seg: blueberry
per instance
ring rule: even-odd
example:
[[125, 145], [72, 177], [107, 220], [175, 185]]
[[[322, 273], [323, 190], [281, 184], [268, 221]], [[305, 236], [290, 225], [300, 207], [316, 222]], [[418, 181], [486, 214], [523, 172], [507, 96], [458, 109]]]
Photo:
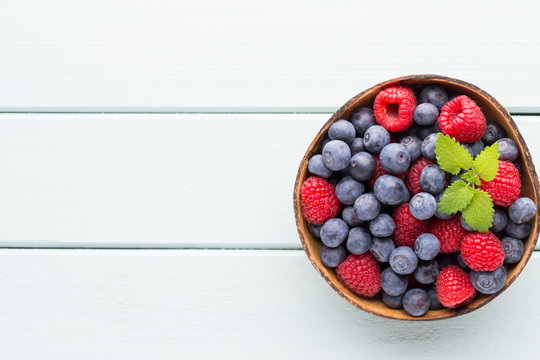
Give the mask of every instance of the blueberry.
[[484, 141], [480, 140], [474, 143], [470, 144], [469, 145], [470, 151], [473, 158], [480, 154], [484, 149], [485, 147]]
[[328, 131], [328, 135], [331, 140], [341, 140], [349, 144], [353, 141], [356, 135], [355, 129], [352, 123], [346, 120], [340, 119], [342, 120], [338, 120], [331, 125]]
[[323, 244], [329, 247], [336, 247], [340, 245], [344, 241], [347, 236], [349, 229], [346, 223], [341, 219], [337, 218], [333, 218], [326, 221], [322, 226], [320, 232], [321, 242], [322, 240]]
[[332, 170], [337, 171], [344, 169], [348, 166], [351, 155], [350, 149], [348, 145], [344, 142], [340, 140], [332, 140], [325, 145], [322, 152], [323, 159], [325, 164], [328, 168]]
[[363, 136], [367, 129], [377, 124], [376, 120], [373, 114], [373, 110], [371, 108], [363, 107], [362, 108], [356, 109], [353, 113], [350, 120], [354, 127], [358, 136]]
[[441, 170], [439, 166], [435, 164], [427, 165], [422, 171], [419, 179], [420, 185], [423, 190], [432, 194], [437, 194], [441, 192], [444, 188], [445, 182], [445, 171]]
[[387, 130], [380, 126], [376, 125], [371, 127], [364, 133], [364, 145], [367, 150], [371, 153], [379, 153], [386, 145], [390, 143], [390, 136]]
[[486, 126], [486, 130], [482, 139], [486, 143], [484, 144], [490, 145], [505, 135], [504, 131], [500, 125], [495, 122], [491, 121], [487, 121]]
[[391, 174], [400, 174], [407, 170], [409, 167], [411, 159], [408, 151], [403, 145], [396, 143], [392, 143], [385, 146], [381, 151], [379, 160], [382, 168]]
[[338, 199], [342, 204], [347, 205], [352, 205], [357, 198], [364, 192], [364, 185], [360, 182], [356, 180], [349, 176], [342, 179], [335, 187], [335, 192]]
[[369, 221], [375, 218], [380, 212], [381, 208], [381, 204], [373, 193], [367, 193], [362, 195], [355, 201], [354, 205], [354, 209], [358, 218], [363, 221]]
[[508, 218], [506, 214], [506, 211], [498, 207], [495, 207], [494, 212], [492, 225], [490, 229], [491, 232], [496, 233], [501, 231], [504, 230], [507, 224]]
[[364, 143], [362, 138], [354, 138], [354, 139], [349, 145], [351, 152], [352, 155], [361, 152], [365, 150]]
[[417, 237], [415, 241], [414, 250], [418, 258], [422, 260], [431, 260], [435, 258], [438, 254], [440, 250], [440, 242], [436, 236], [430, 233], [424, 233]]
[[434, 196], [426, 192], [420, 192], [412, 197], [409, 203], [409, 208], [412, 216], [420, 220], [426, 220], [434, 216], [437, 210], [437, 201]]
[[512, 139], [508, 138], [502, 138], [496, 141], [496, 143], [499, 144], [499, 160], [512, 162], [518, 158], [519, 150], [516, 144]]
[[518, 172], [521, 176], [522, 168], [521, 164], [519, 160], [517, 160], [513, 162], [514, 165], [518, 171]]
[[527, 222], [535, 216], [537, 211], [535, 202], [527, 197], [518, 198], [509, 208], [508, 212], [510, 219], [514, 222], [520, 224]]
[[479, 292], [485, 294], [493, 294], [501, 290], [504, 286], [506, 282], [506, 277], [507, 277], [505, 268], [502, 266], [492, 271], [471, 271], [470, 276], [473, 287]]
[[395, 228], [395, 224], [391, 216], [385, 213], [380, 213], [377, 217], [370, 221], [369, 226], [370, 231], [373, 236], [380, 237], [387, 237], [391, 236]]
[[422, 156], [421, 149], [422, 140], [420, 140], [420, 138], [416, 136], [406, 136], [401, 140], [400, 144], [405, 147], [409, 154], [410, 158], [410, 162], [413, 162], [417, 160]]
[[323, 149], [325, 145], [329, 143], [332, 140], [327, 137], [325, 137], [321, 143], [321, 149]]
[[420, 103], [416, 108], [414, 112], [414, 120], [417, 124], [422, 125], [433, 125], [437, 120], [439, 116], [439, 112], [436, 106], [430, 103]]
[[462, 145], [471, 155], [471, 156], [473, 155], [473, 151], [470, 145], [466, 143], [461, 143], [461, 147]]
[[382, 300], [385, 305], [390, 308], [394, 309], [398, 309], [402, 308], [402, 303], [403, 295], [396, 296], [392, 296], [387, 294], [383, 292], [382, 296]]
[[325, 166], [322, 155], [318, 154], [312, 157], [309, 161], [308, 166], [308, 171], [312, 174], [323, 178], [327, 178], [331, 176], [334, 172]]
[[351, 157], [350, 162], [348, 168], [350, 175], [357, 180], [362, 181], [368, 180], [373, 175], [376, 166], [375, 161], [372, 155], [366, 152], [359, 152]]
[[402, 275], [396, 274], [391, 268], [387, 268], [381, 272], [381, 286], [384, 292], [392, 296], [398, 296], [403, 294], [406, 292], [408, 285], [408, 275]]
[[368, 231], [363, 228], [359, 227], [355, 227], [350, 230], [349, 233], [346, 244], [347, 250], [353, 254], [361, 254], [366, 253], [370, 249], [372, 242], [371, 236]]
[[369, 250], [376, 260], [380, 262], [388, 262], [390, 255], [395, 248], [395, 245], [392, 239], [388, 238], [384, 238], [372, 237], [372, 244]]
[[473, 232], [474, 230], [466, 221], [463, 217], [464, 216], [460, 216], [460, 219], [461, 225], [464, 229], [468, 231]]
[[402, 275], [406, 275], [410, 274], [414, 272], [416, 268], [418, 263], [418, 259], [414, 251], [410, 248], [405, 246], [401, 246], [392, 251], [389, 258], [390, 266], [395, 273]]
[[417, 131], [416, 134], [421, 140], [423, 140], [433, 133], [437, 133], [438, 132], [435, 126], [419, 126]]
[[444, 192], [442, 192], [434, 196], [437, 202], [437, 210], [435, 214], [436, 217], [440, 219], [449, 219], [455, 215], [455, 213], [448, 214], [440, 212], [438, 209], [438, 205], [442, 196], [444, 195]]
[[342, 213], [342, 217], [349, 227], [353, 227], [361, 225], [364, 222], [358, 218], [355, 211], [353, 206], [348, 206], [343, 209]]
[[316, 238], [320, 238], [320, 230], [322, 226], [311, 223], [308, 224], [308, 229], [311, 235]]
[[427, 290], [427, 292], [431, 302], [430, 305], [430, 309], [435, 310], [443, 309], [441, 308], [443, 307], [438, 298], [436, 289], [433, 287], [432, 287]]
[[321, 261], [325, 266], [330, 267], [336, 267], [340, 265], [346, 258], [347, 254], [344, 248], [340, 246], [335, 248], [327, 247], [328, 246], [323, 246], [320, 252]]
[[422, 284], [429, 284], [433, 283], [437, 279], [439, 272], [439, 266], [436, 260], [429, 261], [420, 261], [414, 273], [414, 276], [417, 281]]
[[418, 317], [423, 315], [429, 310], [431, 302], [430, 303], [430, 298], [425, 290], [417, 288], [409, 290], [404, 294], [402, 302], [403, 307], [406, 312], [412, 316]]
[[505, 254], [504, 263], [509, 264], [514, 264], [518, 262], [522, 258], [524, 251], [524, 245], [521, 240], [506, 236], [501, 241]]
[[420, 94], [419, 99], [421, 103], [430, 103], [436, 106], [439, 112], [443, 106], [448, 100], [448, 95], [445, 90], [441, 87], [436, 85], [428, 85], [422, 90]]
[[389, 205], [395, 206], [408, 201], [410, 196], [408, 190], [406, 186], [402, 180], [396, 177], [389, 175], [383, 175], [378, 178], [375, 182], [374, 187], [374, 191], [375, 195], [380, 202], [384, 204]]
[[461, 254], [455, 254], [455, 257], [456, 265], [462, 269], [464, 269], [464, 270], [468, 268], [467, 264], [464, 262]]
[[429, 135], [423, 140], [423, 141], [421, 145], [421, 151], [424, 157], [428, 158], [429, 159], [434, 159], [436, 158], [435, 149], [435, 143], [437, 139], [437, 133], [433, 133]]
[[507, 225], [505, 229], [506, 234], [512, 237], [519, 239], [524, 239], [530, 234], [531, 226], [529, 223], [518, 224], [510, 220], [508, 220]]
[[461, 175], [465, 172], [462, 170], [459, 174], [455, 175], [451, 175], [449, 182], [449, 186], [450, 185], [456, 181], [461, 180]]

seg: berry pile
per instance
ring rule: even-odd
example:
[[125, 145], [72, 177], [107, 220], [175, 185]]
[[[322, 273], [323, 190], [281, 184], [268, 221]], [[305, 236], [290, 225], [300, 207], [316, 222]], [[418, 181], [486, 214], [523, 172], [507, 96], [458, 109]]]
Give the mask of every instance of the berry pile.
[[524, 252], [523, 241], [531, 231], [530, 221], [536, 214], [536, 205], [533, 200], [521, 196], [519, 149], [498, 124], [487, 120], [474, 100], [464, 95], [449, 96], [441, 86], [428, 85], [418, 95], [405, 86], [391, 86], [382, 90], [374, 100], [373, 109], [365, 107], [356, 109], [349, 120], [338, 120], [330, 126], [320, 153], [309, 159], [308, 168], [310, 175], [301, 186], [301, 208], [311, 234], [323, 243], [320, 255], [323, 265], [334, 269], [342, 282], [356, 294], [367, 297], [381, 296], [383, 303], [394, 309], [402, 308], [411, 316], [423, 316], [429, 309], [455, 308], [471, 304], [477, 293], [490, 294], [498, 292], [505, 284], [508, 267], [520, 261]]

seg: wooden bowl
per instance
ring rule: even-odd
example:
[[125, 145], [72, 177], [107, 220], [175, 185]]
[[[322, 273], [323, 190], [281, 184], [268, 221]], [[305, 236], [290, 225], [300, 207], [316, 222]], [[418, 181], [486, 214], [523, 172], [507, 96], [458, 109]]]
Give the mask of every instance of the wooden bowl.
[[475, 299], [470, 305], [455, 309], [430, 310], [423, 317], [413, 317], [409, 315], [402, 309], [397, 310], [386, 307], [381, 300], [380, 295], [374, 298], [365, 298], [354, 293], [343, 284], [337, 276], [334, 269], [327, 268], [321, 262], [319, 254], [322, 247], [320, 240], [313, 238], [308, 230], [307, 221], [303, 218], [300, 206], [300, 188], [302, 184], [309, 175], [307, 168], [309, 159], [316, 153], [320, 153], [321, 143], [332, 123], [340, 119], [349, 119], [355, 109], [363, 106], [372, 107], [375, 98], [379, 91], [388, 86], [398, 84], [410, 87], [416, 92], [427, 84], [437, 84], [446, 89], [449, 94], [464, 94], [475, 100], [482, 110], [487, 119], [497, 122], [505, 129], [507, 136], [513, 139], [520, 149], [520, 159], [522, 166], [522, 194], [532, 199], [537, 203], [540, 186], [530, 153], [517, 127], [509, 113], [491, 96], [481, 89], [469, 83], [455, 79], [437, 75], [410, 75], [389, 80], [374, 86], [360, 93], [351, 99], [331, 116], [328, 122], [324, 125], [310, 145], [300, 164], [294, 188], [294, 208], [297, 228], [304, 249], [312, 264], [329, 285], [341, 296], [351, 304], [362, 310], [385, 318], [401, 320], [433, 320], [449, 318], [469, 313], [483, 306], [502, 293], [517, 277], [523, 269], [533, 252], [537, 241], [539, 224], [539, 218], [538, 213], [531, 221], [531, 235], [524, 240], [525, 250], [522, 259], [516, 264], [509, 268], [506, 284], [501, 291], [492, 295], [485, 295], [478, 293]]

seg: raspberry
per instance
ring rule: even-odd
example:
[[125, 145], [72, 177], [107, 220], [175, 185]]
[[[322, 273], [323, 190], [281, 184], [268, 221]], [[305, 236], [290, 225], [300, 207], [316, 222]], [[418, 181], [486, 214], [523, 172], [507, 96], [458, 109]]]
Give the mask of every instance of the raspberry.
[[465, 271], [454, 265], [449, 265], [440, 272], [436, 284], [437, 296], [442, 305], [449, 308], [455, 308], [470, 303], [474, 297], [476, 293], [470, 279], [465, 272]]
[[320, 225], [330, 218], [334, 218], [340, 211], [341, 205], [336, 195], [334, 186], [324, 179], [316, 176], [311, 176], [302, 184], [300, 198], [301, 206], [304, 217], [308, 222]]
[[418, 193], [423, 192], [419, 182], [421, 173], [424, 168], [428, 165], [437, 163], [435, 161], [424, 157], [420, 158], [420, 159], [413, 163], [409, 170], [406, 184], [408, 188], [411, 193], [411, 196], [415, 195]]
[[405, 179], [406, 176], [408, 172], [408, 170], [407, 170], [400, 174], [391, 174], [383, 169], [380, 162], [379, 155], [381, 154], [374, 154], [373, 157], [375, 161], [375, 170], [372, 176], [367, 181], [368, 185], [373, 189], [375, 181], [381, 176], [384, 175], [391, 175], [400, 178], [401, 180]]
[[371, 297], [375, 295], [380, 291], [381, 287], [380, 279], [381, 275], [381, 271], [377, 261], [370, 252], [359, 255], [352, 254], [336, 268], [336, 272], [339, 278], [343, 281], [346, 286], [354, 292], [362, 296]]
[[470, 233], [462, 227], [459, 215], [448, 219], [435, 219], [431, 224], [429, 231], [431, 233], [437, 237], [440, 243], [440, 253], [446, 254], [458, 251], [460, 249], [461, 243], [464, 237]]
[[374, 114], [377, 122], [387, 130], [394, 132], [399, 132], [407, 130], [413, 124], [413, 116], [416, 105], [416, 98], [412, 90], [403, 86], [391, 86], [381, 91], [376, 97], [374, 103]]
[[499, 166], [496, 177], [492, 181], [488, 182], [481, 180], [481, 189], [487, 192], [491, 197], [494, 204], [506, 207], [510, 206], [513, 202], [519, 198], [521, 190], [521, 185], [520, 176], [518, 170], [512, 163], [504, 161], [499, 161]]
[[489, 232], [490, 233], [472, 233], [464, 238], [461, 245], [461, 253], [463, 261], [473, 270], [478, 271], [492, 271], [502, 265], [505, 257], [505, 253], [501, 243], [497, 237], [493, 233]]
[[414, 249], [414, 244], [417, 237], [422, 234], [427, 232], [429, 228], [429, 221], [416, 219], [410, 212], [409, 203], [403, 203], [394, 212], [392, 216], [395, 224], [395, 227], [393, 235], [393, 239], [398, 246], [407, 246]]
[[471, 143], [480, 140], [484, 134], [486, 129], [486, 120], [483, 114], [477, 104], [467, 96], [463, 95], [455, 98], [449, 101], [442, 107], [438, 121], [442, 133], [454, 137], [457, 141]]

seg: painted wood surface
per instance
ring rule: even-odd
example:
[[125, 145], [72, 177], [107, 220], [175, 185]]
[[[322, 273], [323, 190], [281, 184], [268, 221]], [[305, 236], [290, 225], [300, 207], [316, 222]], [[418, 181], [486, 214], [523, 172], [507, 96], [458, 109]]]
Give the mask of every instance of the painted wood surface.
[[286, 109], [334, 109], [358, 92], [383, 80], [396, 76], [419, 73], [435, 73], [459, 78], [477, 84], [514, 111], [540, 110], [538, 58], [540, 54], [540, 42], [535, 1], [475, 0], [434, 1], [359, 0], [221, 1], [217, 0], [149, 1], [116, 0], [100, 1], [72, 0], [1, 0], [0, 5], [0, 109], [104, 111], [177, 110], [210, 111], [217, 110], [278, 111]]
[[[0, 214], [2, 229], [0, 233], [0, 246], [19, 247], [184, 247], [301, 248], [293, 217], [292, 193], [298, 164], [312, 139], [331, 114], [33, 114], [0, 114]], [[540, 130], [540, 116], [515, 116], [516, 120], [535, 159], [540, 163], [540, 146], [536, 138]]]

